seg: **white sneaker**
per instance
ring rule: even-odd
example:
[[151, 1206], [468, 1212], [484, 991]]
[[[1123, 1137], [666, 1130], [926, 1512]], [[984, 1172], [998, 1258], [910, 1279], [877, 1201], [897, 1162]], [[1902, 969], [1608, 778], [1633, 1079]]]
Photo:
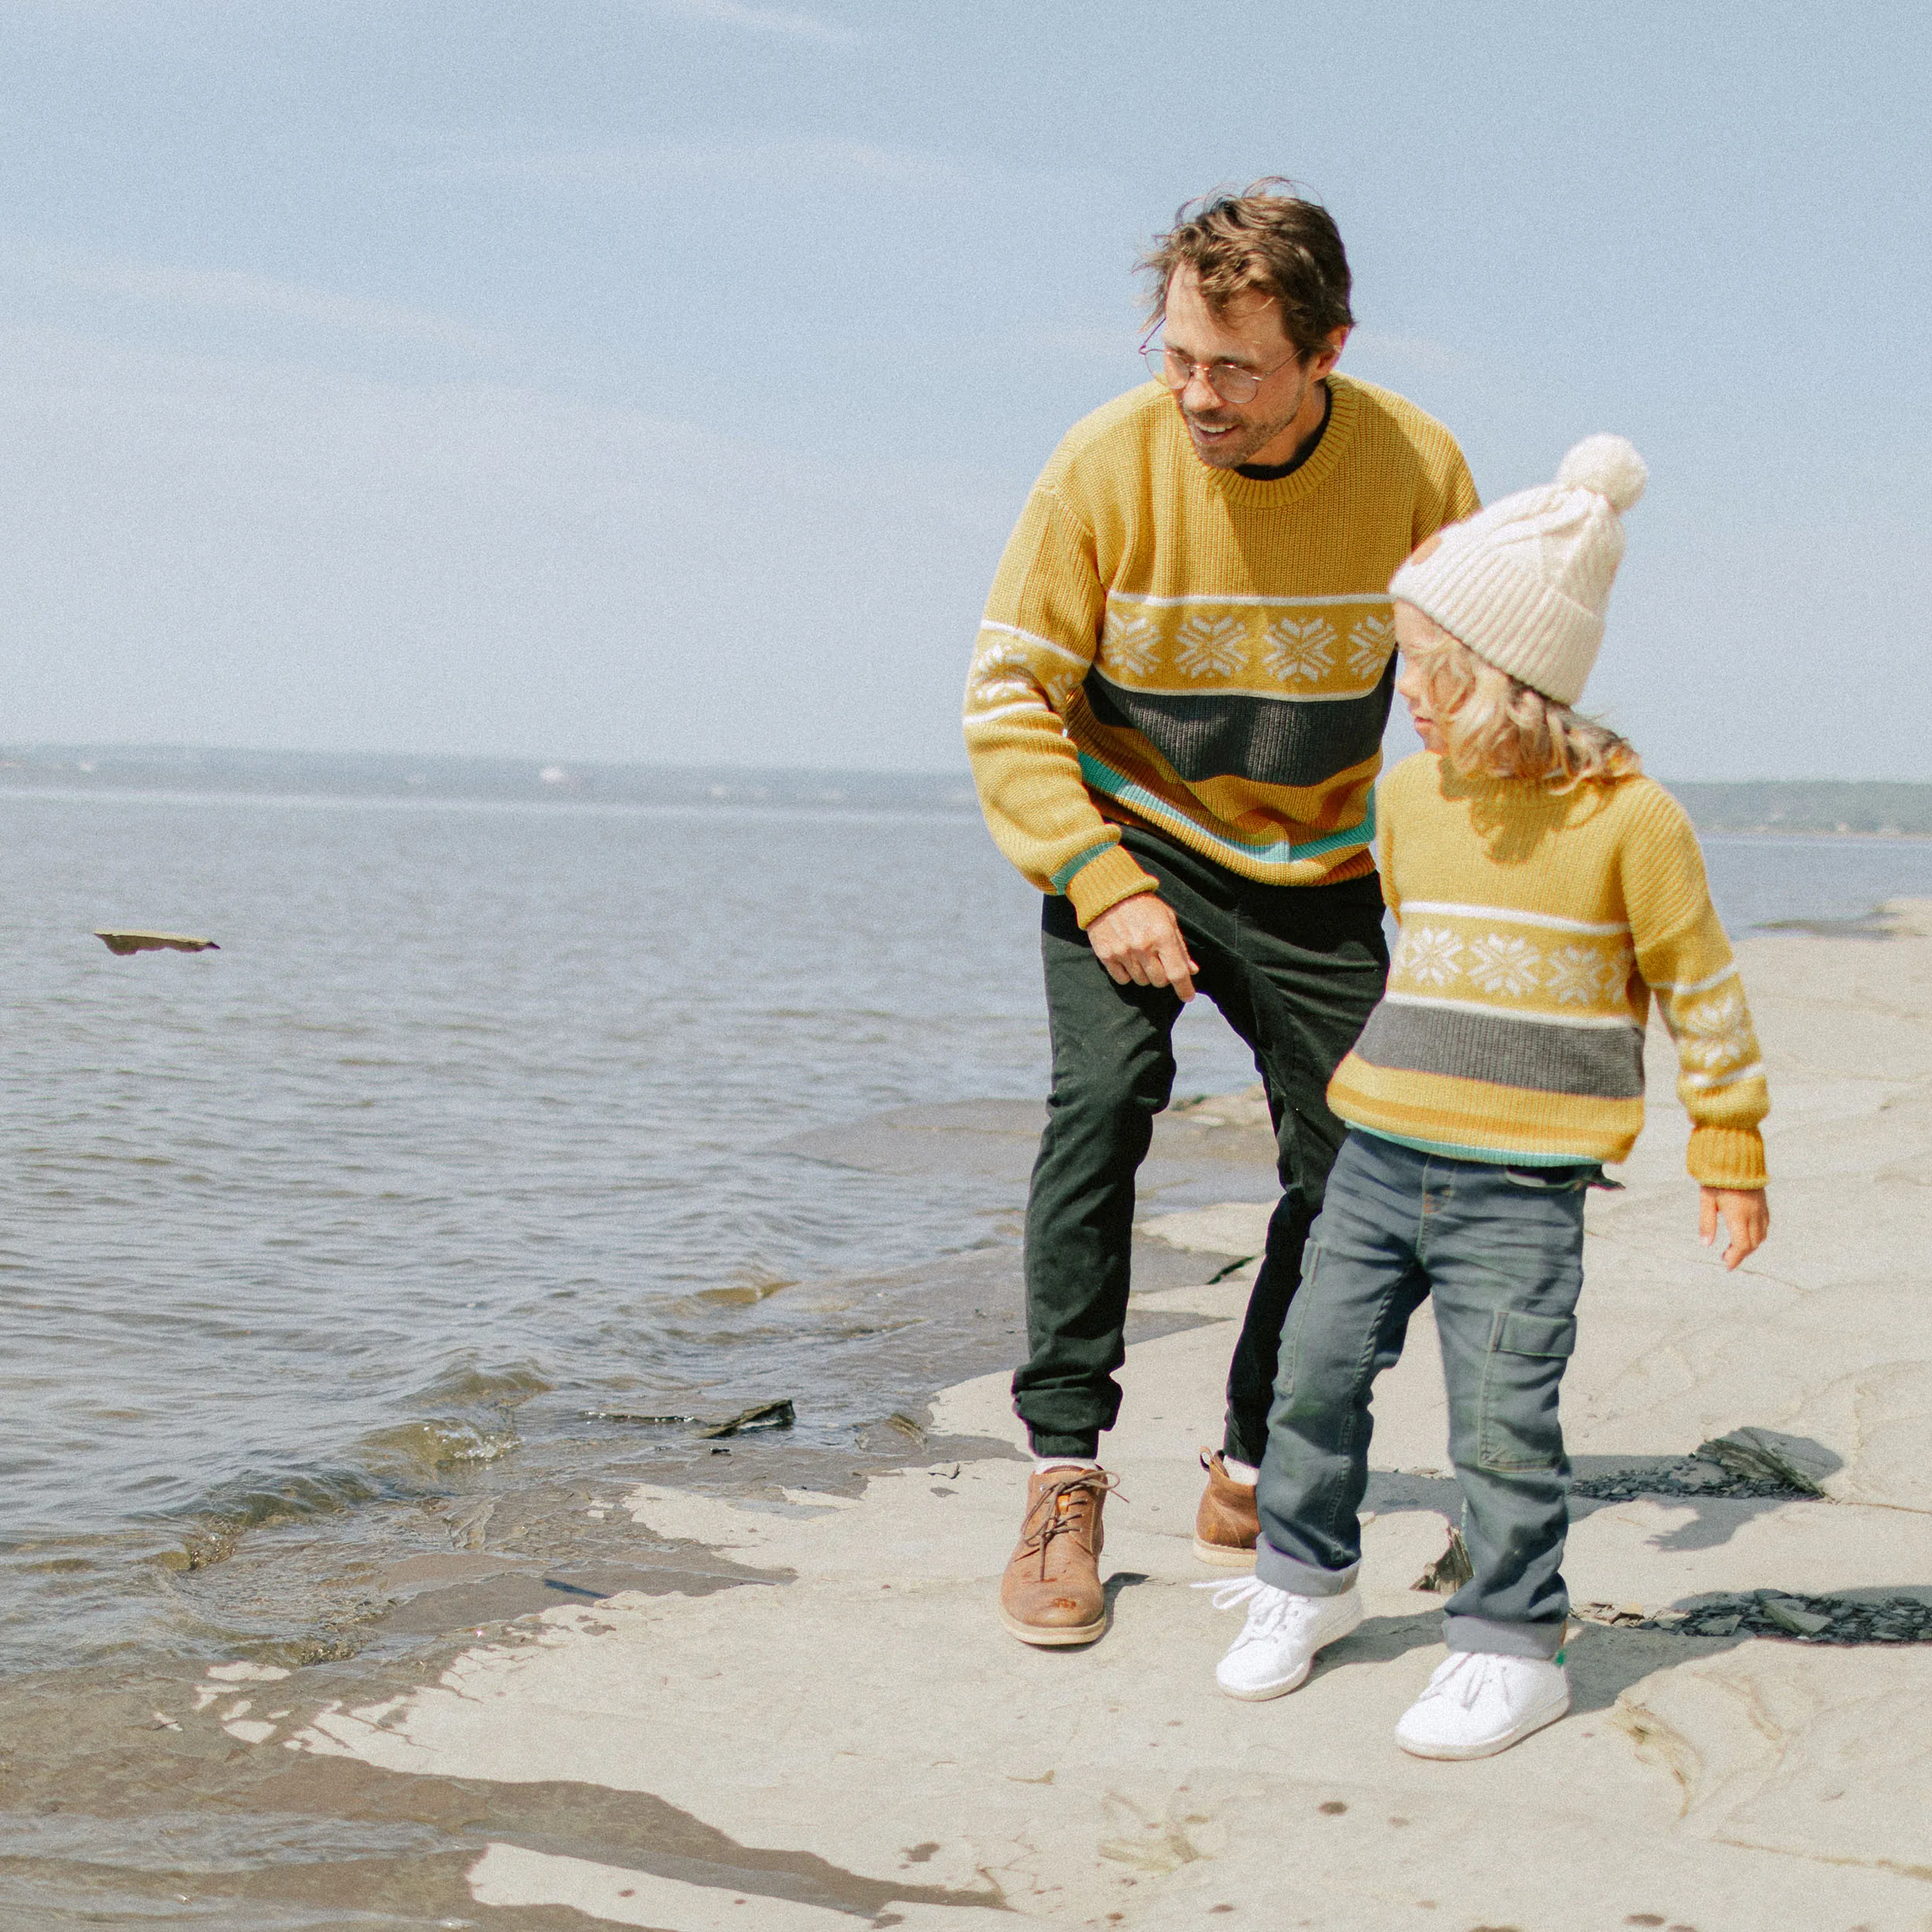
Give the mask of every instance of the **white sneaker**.
[[1362, 1623], [1363, 1614], [1359, 1593], [1352, 1587], [1335, 1596], [1314, 1597], [1291, 1593], [1250, 1577], [1220, 1584], [1197, 1584], [1195, 1587], [1214, 1589], [1213, 1607], [1223, 1610], [1247, 1604], [1246, 1626], [1216, 1666], [1217, 1684], [1227, 1696], [1247, 1701], [1264, 1701], [1293, 1691], [1308, 1677], [1316, 1652], [1351, 1633]]
[[1495, 1653], [1458, 1651], [1437, 1668], [1423, 1694], [1400, 1720], [1395, 1733], [1400, 1747], [1413, 1755], [1436, 1760], [1467, 1760], [1499, 1753], [1563, 1716], [1570, 1708], [1570, 1694], [1566, 1674], [1561, 1663]]

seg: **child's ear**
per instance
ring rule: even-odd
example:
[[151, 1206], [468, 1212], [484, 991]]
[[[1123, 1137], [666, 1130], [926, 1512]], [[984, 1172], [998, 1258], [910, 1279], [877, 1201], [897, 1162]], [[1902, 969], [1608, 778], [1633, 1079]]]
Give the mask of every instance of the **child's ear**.
[[1442, 533], [1439, 531], [1430, 535], [1413, 552], [1407, 560], [1410, 564], [1418, 565], [1425, 562], [1440, 548], [1442, 542]]

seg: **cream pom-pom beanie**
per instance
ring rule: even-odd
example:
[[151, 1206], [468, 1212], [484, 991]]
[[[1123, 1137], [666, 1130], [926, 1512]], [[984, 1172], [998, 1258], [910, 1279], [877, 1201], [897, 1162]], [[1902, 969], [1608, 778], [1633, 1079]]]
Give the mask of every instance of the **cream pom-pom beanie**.
[[1600, 433], [1577, 444], [1563, 458], [1553, 485], [1514, 493], [1440, 532], [1440, 543], [1425, 556], [1405, 562], [1389, 582], [1392, 597], [1413, 604], [1487, 662], [1566, 706], [1579, 701], [1601, 643], [1610, 589], [1626, 546], [1620, 515], [1639, 500], [1647, 481], [1647, 466], [1627, 439]]

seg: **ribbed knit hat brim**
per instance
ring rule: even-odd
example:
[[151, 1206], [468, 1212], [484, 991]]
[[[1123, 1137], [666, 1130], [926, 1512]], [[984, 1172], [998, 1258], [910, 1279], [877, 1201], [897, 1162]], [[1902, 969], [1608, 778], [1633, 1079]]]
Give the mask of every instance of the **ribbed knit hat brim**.
[[1566, 706], [1579, 702], [1603, 640], [1604, 619], [1525, 570], [1507, 553], [1478, 543], [1449, 558], [1439, 553], [1423, 566], [1403, 565], [1390, 583], [1391, 595], [1411, 604], [1495, 666]]

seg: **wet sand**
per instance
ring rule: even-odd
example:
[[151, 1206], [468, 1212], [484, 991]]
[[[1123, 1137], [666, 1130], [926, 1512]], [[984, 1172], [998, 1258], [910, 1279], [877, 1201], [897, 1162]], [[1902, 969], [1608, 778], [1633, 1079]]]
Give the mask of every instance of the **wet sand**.
[[[1023, 1331], [1015, 1215], [998, 1224], [988, 1245], [898, 1274], [794, 1284], [778, 1291], [788, 1322], [821, 1331], [843, 1391], [867, 1390], [877, 1420], [850, 1442], [829, 1445], [807, 1430], [760, 1430], [714, 1443], [686, 1426], [588, 1428], [583, 1440], [544, 1442], [451, 1477], [441, 1496], [259, 1529], [199, 1549], [207, 1562], [168, 1579], [206, 1626], [248, 1632], [216, 1668], [154, 1656], [0, 1682], [0, 1927], [147, 1922], [158, 1905], [224, 1927], [366, 1923], [328, 1913], [389, 1913], [374, 1923], [433, 1924], [474, 1908], [463, 1876], [488, 1841], [445, 1828], [502, 1815], [465, 1787], [436, 1798], [387, 1774], [293, 1764], [253, 1747], [285, 1732], [294, 1710], [325, 1702], [355, 1708], [430, 1679], [476, 1641], [529, 1642], [556, 1611], [791, 1581], [787, 1567], [742, 1563], [706, 1544], [641, 1527], [621, 1499], [642, 1481], [757, 1511], [789, 1509], [788, 1494], [849, 1499], [912, 1459], [1022, 1461], [1009, 1435], [951, 1437], [932, 1416], [939, 1392], [980, 1375], [1009, 1373]], [[877, 1173], [977, 1173], [1023, 1192], [1039, 1131], [1036, 1103], [989, 1101], [906, 1109], [783, 1143], [774, 1151]], [[1171, 1211], [1233, 1194], [1268, 1198], [1271, 1140], [1253, 1104], [1179, 1106], [1162, 1123], [1144, 1193]], [[682, 1842], [669, 1807], [605, 1806], [592, 1818], [583, 1788], [562, 1780], [549, 1794], [519, 1791], [544, 1841], [598, 1857]], [[1150, 1238], [1137, 1243], [1134, 1343], [1202, 1325], [1209, 1318], [1140, 1299], [1226, 1271], [1230, 1257]], [[762, 1859], [692, 1822], [686, 1835], [721, 1869]], [[519, 1907], [509, 1922], [533, 1927], [583, 1920]], [[795, 1392], [801, 1423], [812, 1420], [812, 1391]]]

